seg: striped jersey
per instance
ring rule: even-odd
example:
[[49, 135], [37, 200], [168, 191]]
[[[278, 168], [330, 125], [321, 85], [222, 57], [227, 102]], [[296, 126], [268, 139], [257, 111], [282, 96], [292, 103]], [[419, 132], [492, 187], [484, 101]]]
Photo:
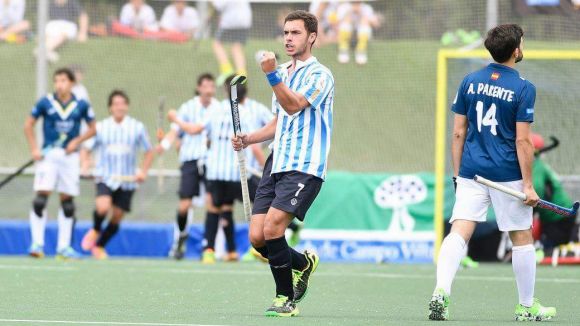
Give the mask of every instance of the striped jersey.
[[[234, 132], [232, 120], [230, 100], [223, 100], [218, 110], [211, 111], [204, 125], [209, 137], [210, 145], [207, 155], [206, 168], [206, 177], [208, 180], [231, 181], [239, 181], [240, 179], [237, 155], [232, 146], [231, 142]], [[254, 130], [250, 112], [243, 104], [239, 104], [239, 109], [241, 128], [242, 132], [246, 133]], [[253, 156], [249, 147], [246, 150], [246, 160], [248, 161]]]
[[[270, 109], [261, 103], [255, 100], [248, 98], [246, 98], [243, 104], [240, 104], [239, 108], [243, 111], [248, 111], [249, 115], [250, 130], [243, 132], [247, 132], [257, 130], [265, 126], [272, 120], [274, 116]], [[263, 168], [253, 154], [246, 155], [247, 166], [256, 171], [261, 171]]]
[[303, 95], [310, 104], [307, 108], [292, 115], [287, 114], [273, 95], [273, 111], [278, 117], [276, 131], [273, 146], [273, 161], [272, 174], [291, 171], [298, 171], [318, 177], [324, 180], [327, 168], [327, 161], [330, 147], [333, 124], [334, 79], [330, 70], [318, 62], [315, 57], [311, 57], [305, 61], [297, 61], [295, 71], [290, 75], [288, 70], [291, 66], [291, 62], [283, 65], [278, 68], [284, 83], [293, 91]]
[[[182, 132], [176, 124], [172, 124], [172, 128], [180, 132], [181, 136], [181, 146], [179, 152], [179, 158], [180, 162], [184, 162], [202, 159], [205, 158], [207, 150], [207, 131], [194, 135]], [[220, 104], [218, 100], [214, 98], [211, 101], [209, 107], [204, 107], [200, 98], [197, 96], [192, 99], [182, 104], [178, 111], [178, 118], [185, 122], [197, 124], [202, 124], [207, 119], [208, 113], [219, 108]]]
[[97, 182], [104, 182], [110, 189], [115, 190], [120, 188], [124, 190], [133, 190], [137, 188], [137, 183], [124, 181], [119, 177], [134, 176], [136, 172], [137, 158], [137, 154], [138, 150], [148, 151], [152, 148], [147, 131], [143, 123], [131, 117], [127, 116], [118, 124], [112, 116], [97, 123], [97, 132], [95, 136], [94, 148], [96, 151], [96, 162], [95, 175]]

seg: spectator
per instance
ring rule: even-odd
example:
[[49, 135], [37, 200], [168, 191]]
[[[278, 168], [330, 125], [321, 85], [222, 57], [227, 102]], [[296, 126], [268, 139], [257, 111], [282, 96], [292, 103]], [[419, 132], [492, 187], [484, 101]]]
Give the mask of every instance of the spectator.
[[152, 31], [158, 31], [159, 27], [157, 22], [155, 13], [152, 7], [146, 4], [144, 0], [129, 0], [122, 8], [120, 16], [120, 23], [125, 26], [130, 28], [137, 32]]
[[319, 22], [318, 40], [317, 44], [332, 43], [336, 42], [337, 28], [338, 19], [337, 16], [337, 11], [339, 4], [337, 0], [323, 1], [315, 0], [310, 3], [309, 12], [313, 14], [318, 18]]
[[249, 0], [213, 0], [213, 5], [220, 13], [219, 26], [213, 46], [214, 52], [217, 58], [219, 65], [220, 75], [216, 81], [218, 85], [222, 85], [227, 78], [234, 74], [234, 68], [229, 59], [225, 48], [224, 43], [232, 44], [231, 51], [237, 74], [247, 75], [246, 60], [244, 52], [244, 46], [247, 40], [250, 29], [252, 25], [252, 12]]
[[54, 63], [59, 60], [59, 56], [56, 50], [67, 41], [75, 39], [80, 42], [86, 42], [88, 35], [88, 30], [89, 20], [88, 16], [81, 6], [79, 0], [51, 0], [49, 7], [49, 21], [46, 25], [46, 42], [47, 58], [49, 62]]
[[26, 40], [24, 33], [30, 29], [30, 23], [24, 19], [25, 7], [25, 0], [0, 0], [0, 42], [21, 43]]
[[357, 31], [357, 40], [355, 60], [357, 64], [363, 65], [367, 63], [368, 59], [367, 52], [368, 42], [371, 37], [373, 28], [378, 28], [381, 23], [381, 18], [375, 14], [373, 8], [368, 4], [357, 1], [340, 4], [338, 8], [339, 33], [338, 38], [339, 48], [338, 61], [341, 63], [348, 63], [350, 60], [350, 41], [353, 35], [353, 31]]
[[193, 38], [200, 24], [199, 16], [195, 8], [187, 6], [185, 1], [181, 0], [182, 1], [175, 1], [170, 5], [166, 7], [163, 13], [160, 24], [162, 30], [167, 32], [182, 33], [187, 35], [189, 39]]

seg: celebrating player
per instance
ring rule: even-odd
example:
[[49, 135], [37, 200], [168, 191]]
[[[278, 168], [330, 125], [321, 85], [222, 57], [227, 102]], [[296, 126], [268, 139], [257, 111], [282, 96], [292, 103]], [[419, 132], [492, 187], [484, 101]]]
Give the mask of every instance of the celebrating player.
[[295, 217], [302, 220], [319, 192], [326, 174], [327, 162], [331, 139], [334, 92], [334, 79], [330, 71], [313, 57], [311, 51], [317, 36], [318, 22], [315, 16], [303, 11], [294, 11], [285, 18], [284, 34], [285, 52], [293, 59], [289, 62], [277, 67], [275, 54], [271, 52], [264, 53], [261, 63], [261, 67], [274, 91], [273, 102], [274, 119], [266, 126], [254, 132], [236, 137], [232, 141], [235, 151], [250, 145], [273, 139], [273, 152], [267, 160], [262, 179], [257, 190], [250, 227], [250, 241], [255, 249], [268, 259], [276, 285], [276, 297], [272, 305], [266, 312], [266, 316], [294, 316], [298, 314], [296, 303], [302, 300], [305, 296], [310, 275], [315, 271], [319, 258], [313, 253], [306, 251], [302, 254], [290, 248], [284, 236], [286, 228]]
[[[55, 93], [47, 95], [38, 101], [25, 123], [25, 133], [31, 152], [32, 157], [38, 162], [35, 173], [34, 188], [36, 195], [30, 217], [32, 243], [29, 251], [32, 257], [40, 258], [44, 256], [44, 237], [47, 215], [45, 208], [51, 192], [56, 189], [60, 194], [61, 208], [58, 215], [58, 225], [59, 229], [57, 247], [57, 258], [67, 259], [79, 257], [77, 253], [71, 248], [71, 239], [75, 221], [75, 206], [72, 198], [79, 195], [79, 180], [80, 168], [78, 148], [81, 143], [95, 135], [96, 127], [94, 120], [94, 113], [88, 102], [76, 98], [72, 92], [75, 81], [75, 77], [72, 71], [66, 68], [62, 68], [55, 71], [53, 78]], [[43, 117], [43, 139], [42, 152], [37, 145], [34, 130], [34, 126], [37, 120]], [[89, 126], [86, 132], [80, 136], [81, 120], [85, 120]]]
[[[514, 66], [523, 59], [523, 29], [514, 23], [495, 27], [488, 32], [485, 45], [495, 62], [480, 70], [466, 76], [460, 86], [452, 107], [455, 114], [452, 147], [452, 153], [456, 190], [456, 200], [451, 221], [451, 231], [442, 243], [437, 264], [437, 284], [429, 306], [431, 320], [447, 320], [449, 316], [449, 300], [452, 282], [464, 253], [464, 248], [469, 241], [478, 222], [484, 222], [489, 204], [493, 204], [499, 229], [508, 232], [514, 245], [512, 261], [519, 297], [515, 312], [515, 320], [548, 320], [556, 315], [556, 309], [542, 306], [534, 296], [534, 288], [536, 269], [535, 252], [531, 230], [532, 220], [532, 210], [539, 200], [532, 182], [532, 166], [534, 158], [534, 149], [531, 138], [531, 124], [534, 118], [535, 86], [530, 82], [522, 78]], [[524, 192], [527, 197], [525, 202], [506, 194], [479, 184], [472, 179], [476, 174], [513, 189]]]
[[[131, 211], [131, 200], [138, 183], [144, 182], [153, 159], [154, 155], [146, 128], [144, 124], [128, 115], [129, 105], [130, 100], [127, 94], [120, 90], [115, 90], [109, 95], [108, 104], [111, 116], [97, 124], [97, 130], [93, 148], [98, 150], [95, 174], [97, 196], [95, 202], [96, 208], [93, 214], [93, 226], [85, 235], [81, 244], [83, 250], [90, 251], [95, 259], [103, 260], [108, 257], [105, 247], [111, 238], [118, 232], [120, 223], [125, 214]], [[136, 171], [137, 153], [139, 149], [145, 150], [141, 170]], [[101, 232], [103, 222], [111, 211], [111, 218], [105, 230]]]
[[[204, 162], [207, 150], [207, 134], [203, 132], [198, 134], [185, 133], [177, 124], [172, 124], [171, 129], [161, 142], [157, 150], [160, 153], [169, 149], [179, 134], [183, 133], [179, 154], [179, 159], [182, 164], [181, 169], [181, 177], [179, 189], [179, 202], [176, 220], [177, 224], [173, 246], [169, 256], [179, 260], [184, 257], [188, 235], [187, 229], [188, 217], [188, 211], [192, 204], [192, 198], [200, 195], [204, 177]], [[214, 78], [211, 74], [203, 74], [198, 77], [196, 93], [196, 97], [182, 104], [177, 114], [180, 121], [197, 124], [203, 123], [210, 112], [219, 109], [220, 103], [215, 97], [216, 89]]]

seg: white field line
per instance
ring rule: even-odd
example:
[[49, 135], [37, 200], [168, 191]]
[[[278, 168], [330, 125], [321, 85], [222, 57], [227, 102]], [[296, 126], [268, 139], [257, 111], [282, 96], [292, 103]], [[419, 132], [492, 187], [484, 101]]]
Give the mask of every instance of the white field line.
[[[124, 271], [131, 272], [144, 271], [160, 273], [189, 274], [203, 274], [240, 275], [268, 275], [268, 270], [259, 271], [257, 270], [226, 270], [204, 269], [170, 268], [153, 268], [145, 270], [141, 268], [123, 268]], [[400, 279], [435, 279], [435, 273], [429, 274], [417, 274], [385, 273], [371, 273], [365, 272], [357, 273], [347, 272], [349, 273], [337, 272], [319, 272], [315, 275], [323, 277], [350, 277]], [[38, 270], [63, 271], [69, 272], [74, 271], [83, 271], [79, 268], [50, 266], [32, 266], [4, 265], [0, 264], [0, 270], [4, 269], [8, 270], [12, 269], [23, 270], [31, 269]], [[462, 280], [475, 281], [515, 282], [513, 276], [499, 276], [495, 277], [489, 276], [481, 276], [458, 275], [457, 278]], [[574, 284], [580, 284], [580, 279], [574, 278], [552, 278], [538, 277], [535, 282]], [[97, 265], [91, 266], [96, 267]]]
[[228, 326], [226, 325], [210, 325], [194, 324], [172, 323], [159, 323], [137, 322], [125, 322], [103, 321], [78, 321], [56, 320], [38, 320], [16, 319], [0, 319], [0, 323], [9, 323], [7, 324], [16, 323], [21, 323], [44, 324], [59, 324], [88, 325], [108, 325], [131, 326]]

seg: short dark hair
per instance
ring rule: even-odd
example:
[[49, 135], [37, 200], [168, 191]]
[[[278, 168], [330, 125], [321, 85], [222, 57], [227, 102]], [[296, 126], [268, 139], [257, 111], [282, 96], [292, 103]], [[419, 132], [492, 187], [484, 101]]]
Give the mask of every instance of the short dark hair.
[[56, 70], [53, 75], [53, 78], [60, 75], [66, 75], [69, 80], [70, 81], [74, 83], [75, 81], [76, 83], [76, 78], [72, 70], [68, 68], [64, 67]]
[[[241, 102], [242, 101], [247, 97], [248, 92], [247, 83], [243, 83], [245, 84], [238, 84], [237, 89], [238, 100]], [[232, 75], [232, 76], [228, 77], [225, 82], [224, 85], [225, 85], [226, 91], [228, 98], [231, 98], [231, 87], [230, 85], [231, 81], [236, 77]]]
[[108, 98], [108, 107], [111, 107], [113, 102], [113, 99], [116, 97], [121, 97], [125, 100], [127, 104], [130, 104], [130, 100], [126, 92], [125, 91], [118, 89], [114, 89], [110, 94]]
[[518, 24], [502, 24], [488, 31], [484, 44], [487, 49], [495, 61], [499, 63], [503, 63], [509, 60], [515, 50], [520, 47], [522, 38], [524, 34], [523, 30]]
[[[210, 73], [204, 73], [200, 75], [199, 74], [197, 81], [197, 86], [201, 86], [202, 83], [207, 80], [210, 81], [215, 81], [215, 80], [214, 76]], [[199, 93], [196, 89], [195, 91], [195, 95], [199, 95]]]
[[285, 23], [291, 21], [302, 20], [308, 33], [318, 33], [318, 20], [315, 15], [305, 11], [301, 10], [296, 10], [287, 15], [285, 19]]

